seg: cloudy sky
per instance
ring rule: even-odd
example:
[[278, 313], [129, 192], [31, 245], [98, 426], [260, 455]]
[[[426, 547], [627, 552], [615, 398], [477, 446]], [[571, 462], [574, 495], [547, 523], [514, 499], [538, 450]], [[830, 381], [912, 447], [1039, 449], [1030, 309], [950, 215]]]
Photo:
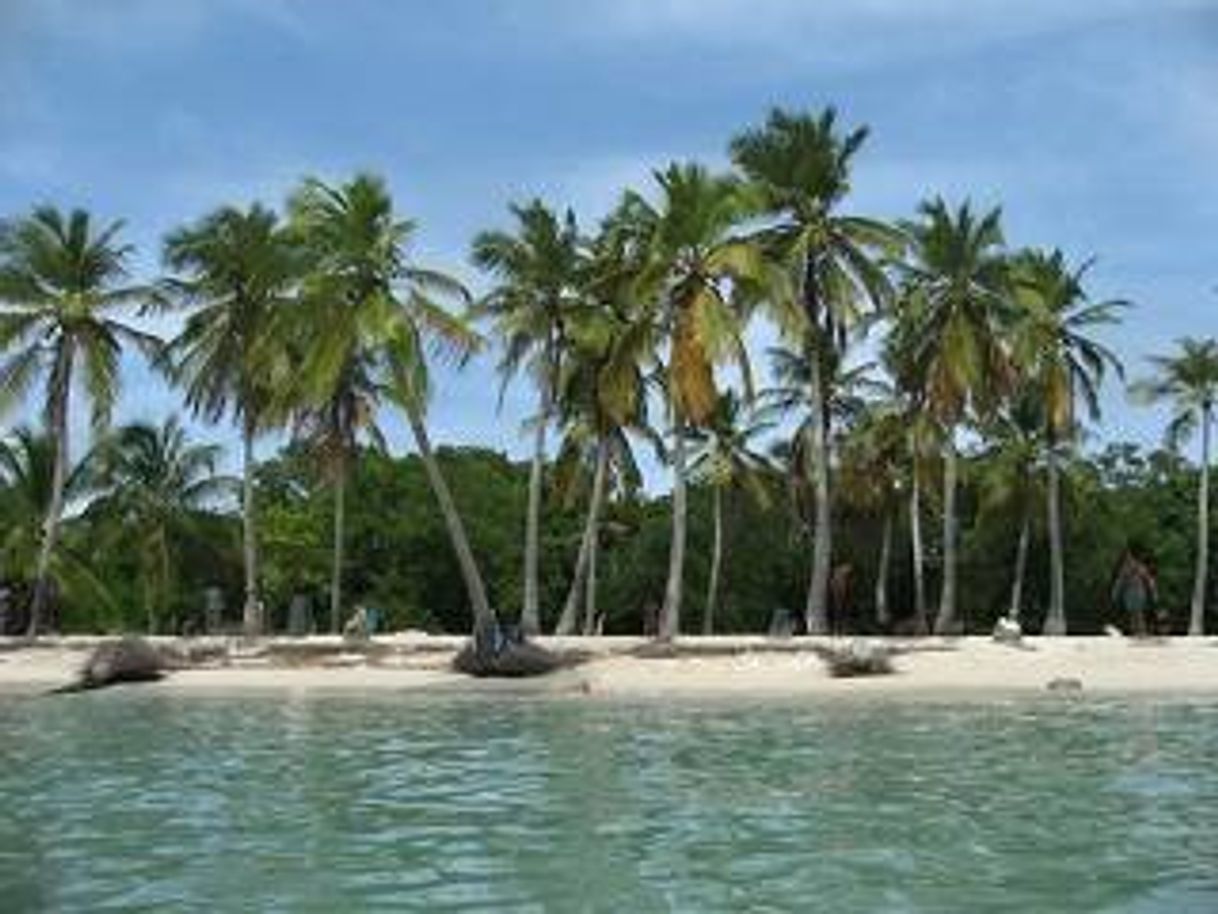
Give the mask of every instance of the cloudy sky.
[[[389, 178], [401, 210], [421, 222], [418, 258], [476, 280], [466, 263], [468, 240], [479, 228], [502, 225], [507, 203], [536, 195], [574, 208], [590, 224], [628, 184], [646, 187], [651, 169], [674, 159], [697, 158], [719, 166], [730, 134], [761, 119], [769, 106], [838, 107], [846, 122], [870, 124], [873, 135], [858, 160], [851, 209], [877, 216], [902, 217], [930, 193], [1002, 205], [1010, 243], [1061, 247], [1075, 260], [1094, 255], [1093, 294], [1132, 299], [1138, 305], [1109, 337], [1136, 376], [1147, 353], [1165, 351], [1176, 337], [1218, 330], [1218, 0], [864, 0], [835, 4], [788, 0], [402, 0], [0, 0], [0, 214], [14, 214], [44, 200], [127, 220], [141, 271], [152, 274], [162, 233], [220, 203], [260, 200], [276, 205], [304, 173], [336, 179], [369, 168]], [[482, 441], [523, 454], [520, 423], [532, 399], [521, 388], [496, 416], [489, 360], [459, 375], [441, 374], [432, 417], [439, 440]], [[1112, 388], [1106, 398], [1109, 436], [1153, 440], [1161, 419]], [[174, 396], [132, 367], [122, 416], [159, 418], [176, 407]]]

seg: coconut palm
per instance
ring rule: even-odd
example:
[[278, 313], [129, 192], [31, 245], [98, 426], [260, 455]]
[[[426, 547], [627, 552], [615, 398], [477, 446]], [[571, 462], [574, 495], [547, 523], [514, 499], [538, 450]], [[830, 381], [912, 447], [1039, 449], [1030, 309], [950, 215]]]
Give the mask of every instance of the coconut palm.
[[[0, 542], [3, 557], [0, 574], [6, 580], [33, 580], [37, 566], [47, 508], [52, 498], [56, 448], [52, 438], [21, 425], [0, 443], [0, 516], [4, 523], [4, 532]], [[87, 558], [58, 538], [48, 564], [49, 586], [53, 592], [73, 591], [109, 609], [112, 597], [94, 574]], [[95, 491], [94, 452], [90, 451], [65, 473], [64, 498], [66, 504], [86, 499]]]
[[767, 456], [753, 449], [752, 441], [774, 429], [774, 422], [744, 414], [740, 401], [734, 393], [728, 391], [722, 395], [716, 408], [704, 425], [691, 431], [691, 439], [696, 443], [690, 465], [691, 479], [710, 485], [712, 500], [713, 542], [702, 629], [704, 635], [713, 634], [724, 545], [723, 497], [725, 491], [735, 487], [744, 488], [762, 508], [769, 504], [769, 493], [765, 480], [776, 472]]
[[881, 523], [880, 548], [874, 585], [875, 620], [879, 630], [886, 631], [891, 627], [892, 617], [888, 594], [894, 523], [900, 507], [900, 491], [910, 464], [906, 419], [897, 401], [889, 395], [882, 400], [872, 401], [860, 421], [851, 428], [841, 446], [841, 486], [848, 501], [860, 509], [879, 516]]
[[1199, 430], [1201, 442], [1200, 477], [1198, 493], [1198, 536], [1194, 584], [1190, 610], [1189, 635], [1199, 636], [1204, 633], [1205, 604], [1208, 566], [1210, 436], [1215, 403], [1218, 398], [1218, 341], [1211, 338], [1199, 339], [1186, 337], [1178, 340], [1176, 353], [1151, 357], [1154, 374], [1136, 384], [1134, 389], [1137, 396], [1147, 402], [1170, 402], [1173, 410], [1166, 432], [1167, 445], [1174, 451]]
[[606, 496], [612, 490], [635, 491], [642, 483], [628, 432], [648, 439], [663, 452], [647, 420], [647, 385], [638, 352], [622, 351], [634, 337], [637, 326], [631, 319], [634, 270], [620, 237], [607, 232], [596, 239], [580, 280], [590, 305], [571, 329], [571, 344], [560, 376], [558, 411], [564, 437], [554, 469], [558, 487], [569, 494], [578, 491], [581, 478], [590, 478], [589, 507], [572, 579], [555, 632], [568, 635], [577, 629], [581, 592], [584, 600], [584, 634], [593, 634], [596, 624], [597, 557], [600, 534], [600, 518]]
[[1010, 271], [1016, 309], [1010, 332], [1013, 363], [1042, 404], [1045, 427], [1048, 531], [1050, 547], [1050, 602], [1043, 633], [1061, 636], [1067, 632], [1064, 598], [1064, 568], [1060, 500], [1061, 450], [1070, 444], [1076, 428], [1076, 401], [1081, 400], [1090, 419], [1099, 419], [1098, 390], [1107, 367], [1123, 376], [1122, 365], [1113, 352], [1087, 335], [1095, 328], [1117, 322], [1117, 312], [1127, 304], [1118, 300], [1090, 302], [1082, 283], [1090, 262], [1072, 270], [1067, 266], [1063, 253], [1057, 252], [1023, 251], [1013, 259]]
[[174, 544], [201, 537], [196, 522], [199, 512], [233, 493], [234, 481], [215, 472], [222, 449], [216, 445], [191, 443], [176, 418], [171, 417], [158, 426], [140, 422], [125, 426], [98, 447], [98, 467], [101, 496], [95, 510], [110, 512], [117, 518], [125, 541], [134, 545], [138, 552], [148, 633], [156, 633], [159, 620], [165, 619], [171, 597]]
[[846, 332], [866, 309], [883, 307], [892, 293], [886, 276], [874, 254], [893, 250], [899, 241], [896, 231], [879, 221], [836, 212], [849, 192], [852, 161], [869, 134], [866, 127], [839, 134], [834, 109], [829, 108], [818, 115], [773, 110], [763, 127], [744, 132], [731, 141], [732, 160], [748, 179], [758, 208], [772, 222], [758, 234], [758, 241], [790, 273], [790, 294], [770, 296], [777, 323], [783, 335], [802, 344], [806, 336], [812, 337], [808, 399], [815, 488], [815, 521], [811, 581], [806, 609], [808, 631], [819, 634], [828, 631], [827, 596], [832, 554], [832, 499], [824, 416], [826, 399], [824, 360], [845, 347]]
[[116, 317], [149, 296], [146, 287], [125, 284], [130, 247], [119, 240], [123, 225], [119, 220], [96, 229], [88, 213], [79, 209], [66, 214], [52, 207], [38, 207], [29, 216], [0, 223], [0, 308], [0, 412], [19, 404], [40, 377], [44, 379], [42, 403], [49, 433], [56, 445], [50, 501], [47, 505], [29, 615], [29, 635], [37, 635], [47, 594], [48, 569], [57, 544], [64, 506], [70, 459], [69, 434], [72, 390], [80, 382], [90, 405], [94, 435], [99, 436], [107, 426], [120, 387], [119, 360], [124, 344], [131, 344], [154, 358], [159, 350], [159, 340]]
[[956, 627], [957, 483], [956, 429], [968, 415], [988, 418], [1010, 385], [1012, 374], [1008, 355], [1003, 346], [1002, 328], [1011, 312], [999, 209], [977, 216], [967, 201], [953, 211], [938, 197], [920, 205], [918, 220], [903, 224], [910, 241], [908, 257], [901, 265], [907, 288], [901, 321], [907, 373], [918, 400], [942, 429], [943, 477], [943, 577], [935, 630], [942, 633]]
[[990, 426], [983, 431], [990, 447], [979, 462], [978, 488], [980, 509], [983, 515], [1016, 516], [1019, 522], [1007, 617], [1016, 622], [1021, 622], [1027, 561], [1033, 526], [1034, 505], [1045, 496], [1037, 481], [1037, 469], [1044, 454], [1044, 402], [1026, 387], [1022, 395], [1015, 397]]
[[[686, 440], [689, 428], [709, 418], [719, 397], [714, 376], [716, 365], [732, 359], [744, 376], [746, 389], [751, 389], [748, 360], [742, 337], [742, 321], [730, 293], [747, 286], [762, 287], [767, 281], [767, 270], [757, 246], [733, 235], [745, 213], [740, 184], [730, 177], [713, 175], [698, 164], [673, 164], [655, 175], [661, 193], [658, 208], [633, 193], [627, 195], [621, 220], [645, 238], [647, 262], [639, 276], [638, 338], [661, 336], [668, 345], [663, 377], [669, 411], [673, 476], [672, 509], [673, 524], [668, 573], [658, 635], [665, 641], [679, 632], [686, 536], [687, 481]], [[621, 348], [633, 351], [637, 339]]]
[[231, 408], [242, 435], [242, 488], [243, 556], [245, 577], [244, 628], [248, 634], [259, 634], [264, 628], [259, 593], [254, 475], [255, 467], [254, 446], [257, 435], [272, 423], [271, 409], [279, 363], [269, 345], [275, 338], [269, 331], [273, 313], [287, 304], [300, 274], [300, 260], [273, 212], [256, 204], [245, 211], [225, 206], [194, 224], [172, 232], [164, 242], [163, 260], [177, 274], [162, 281], [163, 289], [175, 302], [194, 309], [168, 350], [175, 380], [184, 387], [187, 407], [210, 422], [219, 421]]
[[526, 206], [510, 207], [517, 224], [515, 233], [496, 231], [481, 232], [473, 241], [472, 262], [495, 278], [496, 284], [480, 303], [480, 310], [491, 317], [495, 335], [503, 341], [504, 353], [498, 365], [505, 384], [522, 369], [528, 369], [538, 388], [540, 402], [534, 424], [534, 443], [529, 482], [524, 563], [524, 591], [520, 627], [528, 634], [539, 634], [538, 575], [541, 493], [547, 430], [552, 421], [562, 363], [569, 343], [570, 325], [576, 319], [582, 302], [578, 282], [581, 263], [581, 243], [573, 211], [568, 210], [561, 218], [537, 199]]
[[464, 359], [478, 346], [479, 337], [440, 304], [445, 299], [469, 305], [469, 294], [459, 282], [443, 273], [414, 265], [405, 254], [416, 226], [396, 217], [390, 193], [381, 179], [363, 173], [337, 187], [308, 178], [289, 202], [292, 224], [314, 268], [304, 278], [302, 309], [282, 331], [300, 360], [299, 381], [293, 395], [305, 436], [313, 441], [330, 464], [335, 485], [335, 548], [331, 599], [332, 625], [337, 628], [341, 595], [344, 478], [361, 432], [383, 448], [383, 440], [376, 423], [376, 409], [384, 400], [403, 409], [446, 524], [464, 578], [477, 626], [493, 625], [495, 618], [457, 509], [437, 463], [424, 420], [430, 393], [427, 353]]

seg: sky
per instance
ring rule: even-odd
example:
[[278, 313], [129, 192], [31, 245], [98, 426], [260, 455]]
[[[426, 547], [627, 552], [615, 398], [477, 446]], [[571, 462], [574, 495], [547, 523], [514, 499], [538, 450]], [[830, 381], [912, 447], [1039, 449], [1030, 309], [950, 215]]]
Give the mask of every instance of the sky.
[[[872, 134], [858, 157], [847, 211], [885, 218], [905, 218], [928, 195], [1001, 206], [1009, 244], [1062, 248], [1073, 261], [1097, 258], [1088, 277], [1093, 298], [1125, 298], [1136, 304], [1106, 336], [1135, 377], [1145, 373], [1147, 354], [1168, 352], [1177, 338], [1218, 330], [1218, 0], [856, 0], [847, 4], [796, 0], [343, 0], [0, 0], [0, 215], [19, 215], [37, 203], [88, 207], [99, 219], [124, 218], [138, 277], [155, 276], [163, 233], [220, 205], [258, 200], [277, 207], [304, 174], [335, 180], [369, 169], [388, 179], [401, 212], [419, 222], [415, 259], [485, 287], [468, 262], [469, 239], [482, 228], [508, 227], [507, 205], [536, 196], [574, 211], [591, 227], [628, 185], [648, 191], [653, 169], [688, 158], [723, 168], [730, 136], [761, 121], [771, 106], [814, 109], [834, 104], [844, 125], [868, 124]], [[493, 357], [462, 371], [439, 370], [430, 422], [440, 443], [482, 443], [522, 457], [529, 446], [522, 428], [535, 396], [520, 383], [497, 413]], [[1153, 443], [1162, 429], [1163, 412], [1132, 405], [1118, 383], [1108, 385], [1104, 436]], [[132, 362], [118, 418], [159, 420], [178, 409], [178, 396]], [[409, 446], [402, 426], [391, 418], [387, 429], [396, 448]], [[231, 443], [231, 430], [213, 427], [202, 434]]]

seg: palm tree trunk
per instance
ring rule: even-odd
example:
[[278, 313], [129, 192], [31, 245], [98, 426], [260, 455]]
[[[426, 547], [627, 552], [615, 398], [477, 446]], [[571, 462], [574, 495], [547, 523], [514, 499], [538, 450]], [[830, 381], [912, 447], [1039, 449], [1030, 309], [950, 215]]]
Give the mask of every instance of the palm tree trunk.
[[809, 385], [810, 415], [815, 503], [814, 538], [811, 572], [805, 610], [805, 626], [808, 634], [825, 634], [829, 630], [827, 607], [828, 587], [831, 568], [832, 548], [831, 500], [824, 395], [821, 373], [820, 353], [814, 345], [809, 355], [810, 381]]
[[891, 623], [888, 601], [888, 580], [893, 531], [893, 520], [891, 510], [885, 510], [880, 553], [877, 569], [875, 584], [875, 600], [876, 622], [880, 631], [886, 631]]
[[467, 537], [464, 526], [449, 489], [437, 464], [425, 426], [417, 409], [407, 405], [406, 414], [426, 473], [444, 519], [453, 549], [458, 561], [473, 613], [475, 631], [484, 631], [496, 625], [496, 616], [489, 603], [483, 581]]
[[940, 634], [949, 633], [956, 623], [956, 553], [957, 524], [956, 511], [957, 489], [957, 457], [953, 435], [949, 433], [944, 450], [944, 495], [942, 531], [943, 539], [943, 566], [939, 608], [935, 623], [935, 631]]
[[1050, 603], [1042, 634], [1058, 636], [1067, 634], [1067, 624], [1064, 606], [1064, 581], [1060, 499], [1060, 473], [1056, 443], [1051, 437], [1047, 447], [1048, 501], [1047, 512], [1050, 553]]
[[925, 636], [929, 631], [926, 602], [924, 546], [922, 537], [920, 481], [915, 457], [911, 475], [911, 487], [909, 508], [914, 591], [914, 633]]
[[243, 614], [243, 627], [247, 636], [259, 635], [263, 632], [265, 621], [262, 617], [258, 591], [258, 578], [254, 480], [255, 468], [254, 445], [254, 424], [247, 416], [243, 426], [242, 507], [243, 517], [243, 557], [245, 577], [245, 598]]
[[1204, 632], [1205, 601], [1207, 586], [1209, 515], [1209, 483], [1211, 406], [1206, 404], [1202, 406], [1201, 425], [1202, 449], [1198, 501], [1198, 534], [1197, 561], [1188, 632], [1189, 636], [1201, 636]]
[[49, 585], [49, 566], [57, 543], [64, 505], [67, 470], [69, 461], [68, 438], [68, 417], [73, 357], [72, 345], [64, 342], [58, 352], [52, 380], [52, 401], [49, 419], [54, 440], [54, 454], [51, 495], [43, 525], [43, 534], [37, 561], [27, 632], [28, 637], [35, 638], [40, 631], [47, 601]]
[[608, 461], [608, 447], [603, 440], [598, 442], [596, 463], [588, 512], [571, 584], [555, 631], [555, 635], [570, 635], [576, 631], [579, 615], [579, 604], [591, 553], [594, 552]]
[[334, 486], [334, 505], [332, 539], [333, 547], [330, 611], [330, 633], [337, 634], [340, 630], [342, 595], [342, 576], [344, 560], [345, 496], [346, 482], [346, 464], [345, 455], [340, 454]]
[[530, 471], [526, 525], [526, 537], [524, 563], [524, 594], [520, 622], [522, 631], [528, 635], [540, 634], [538, 582], [540, 512], [546, 435], [550, 409], [549, 384], [543, 381], [540, 410], [535, 431], [534, 448]]
[[703, 621], [702, 631], [703, 635], [712, 635], [714, 628], [714, 619], [717, 603], [722, 556], [723, 542], [722, 487], [715, 484], [712, 488], [713, 512], [713, 540], [711, 564]]
[[1021, 523], [1020, 533], [1018, 539], [1017, 549], [1008, 616], [1012, 621], [1019, 622], [1022, 608], [1022, 595], [1030, 538], [1031, 517], [1029, 511], [1025, 509]]
[[582, 631], [584, 635], [592, 635], [597, 634], [597, 601], [599, 541], [598, 528], [594, 525], [588, 556], [587, 571], [585, 585], [585, 617]]
[[672, 540], [670, 546], [669, 566], [664, 601], [660, 615], [658, 636], [660, 640], [670, 640], [679, 633], [680, 614], [683, 586], [683, 570], [686, 541], [687, 511], [685, 432], [682, 420], [675, 419], [674, 426], [672, 513]]

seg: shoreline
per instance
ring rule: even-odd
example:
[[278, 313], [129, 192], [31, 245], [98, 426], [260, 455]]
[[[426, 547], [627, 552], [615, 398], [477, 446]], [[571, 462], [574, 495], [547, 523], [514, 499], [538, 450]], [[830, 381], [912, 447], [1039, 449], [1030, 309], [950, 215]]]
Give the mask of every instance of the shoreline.
[[[638, 637], [538, 638], [547, 647], [585, 652], [585, 663], [535, 679], [480, 680], [451, 671], [451, 660], [466, 638], [409, 633], [352, 641], [335, 636], [300, 638], [152, 638], [155, 645], [181, 656], [183, 665], [161, 681], [138, 686], [142, 690], [181, 695], [232, 692], [402, 693], [489, 696], [565, 695], [607, 699], [850, 697], [1001, 700], [1028, 695], [1218, 697], [1218, 639], [1177, 637], [1152, 640], [1105, 637], [1025, 638], [1020, 646], [1001, 644], [982, 636], [954, 638], [769, 639], [762, 636], [685, 637], [665, 646]], [[93, 635], [45, 638], [31, 644], [23, 639], [0, 638], [0, 696], [39, 693], [68, 683], [93, 647], [109, 639]], [[812, 649], [855, 640], [892, 647], [895, 674], [835, 679]]]

